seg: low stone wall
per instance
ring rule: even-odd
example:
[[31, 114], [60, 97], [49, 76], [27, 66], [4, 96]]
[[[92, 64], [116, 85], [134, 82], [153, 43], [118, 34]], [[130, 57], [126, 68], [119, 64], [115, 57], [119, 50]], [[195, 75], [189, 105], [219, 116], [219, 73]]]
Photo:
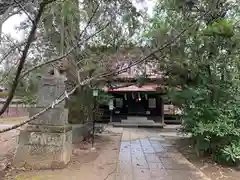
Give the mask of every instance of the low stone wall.
[[14, 106], [10, 106], [0, 117], [17, 117], [28, 116], [28, 107]]

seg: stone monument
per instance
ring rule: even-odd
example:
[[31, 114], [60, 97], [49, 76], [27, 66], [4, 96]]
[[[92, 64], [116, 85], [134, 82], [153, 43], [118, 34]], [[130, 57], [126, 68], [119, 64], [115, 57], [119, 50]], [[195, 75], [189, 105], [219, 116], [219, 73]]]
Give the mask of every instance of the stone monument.
[[[23, 167], [33, 169], [47, 169], [64, 168], [69, 162], [71, 158], [72, 152], [72, 127], [68, 123], [68, 111], [65, 107], [65, 101], [57, 105], [53, 108], [41, 115], [31, 122], [24, 128], [20, 132], [18, 140], [18, 145], [14, 159], [13, 164], [16, 167]], [[65, 92], [65, 84], [64, 80], [61, 76], [57, 76], [56, 73], [46, 73], [41, 79], [39, 85], [38, 99], [37, 103], [35, 107], [29, 109], [29, 115], [30, 117], [34, 115], [49, 106]]]

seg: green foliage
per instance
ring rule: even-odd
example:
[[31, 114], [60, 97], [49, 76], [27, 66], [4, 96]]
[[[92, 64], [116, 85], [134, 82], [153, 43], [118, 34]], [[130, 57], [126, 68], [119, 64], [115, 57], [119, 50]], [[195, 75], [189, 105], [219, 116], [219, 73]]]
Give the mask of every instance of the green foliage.
[[99, 107], [98, 109], [99, 104], [102, 105], [108, 105], [110, 98], [112, 98], [112, 97], [103, 91], [99, 89], [98, 96], [96, 99], [96, 104], [97, 106], [95, 110], [94, 107], [94, 101], [93, 93], [92, 89], [88, 88], [84, 88], [86, 89], [76, 92], [67, 102], [67, 106], [69, 109], [69, 122], [72, 124], [77, 124], [86, 122], [87, 120], [91, 120], [94, 113], [95, 114], [99, 114]]
[[226, 163], [232, 164], [236, 163], [240, 161], [240, 142], [239, 140], [235, 140], [230, 143], [230, 144], [225, 146], [218, 154], [217, 160], [219, 161], [224, 160], [228, 162]]
[[224, 19], [219, 19], [221, 20], [218, 20], [214, 22], [207, 26], [206, 30], [204, 31], [204, 35], [209, 36], [217, 36], [228, 37], [232, 37], [234, 34], [234, 28], [233, 23], [228, 20]]
[[143, 84], [146, 83], [147, 79], [146, 81], [146, 77], [145, 73], [142, 75], [137, 77], [137, 82], [135, 83], [139, 86], [145, 85]]
[[218, 103], [209, 101], [208, 92], [201, 88], [195, 90], [191, 88], [177, 93], [171, 93], [171, 97], [173, 102], [179, 101], [185, 105], [182, 108], [184, 121], [182, 127], [182, 132], [191, 134], [194, 140], [194, 144], [196, 148], [198, 154], [211, 154], [215, 157], [217, 161], [227, 163], [234, 163], [238, 162], [239, 158], [240, 146], [239, 142], [237, 142], [240, 136], [240, 104], [236, 102], [230, 101], [226, 101], [224, 105], [222, 101], [219, 105]]
[[37, 96], [35, 95], [32, 95], [28, 96], [23, 96], [22, 99], [23, 103], [26, 104], [32, 105], [36, 104], [37, 100]]
[[[182, 133], [191, 134], [197, 155], [210, 155], [217, 161], [222, 163], [235, 164], [239, 163], [240, 153], [240, 103], [239, 99], [240, 95], [240, 69], [238, 68], [240, 43], [239, 38], [239, 28], [235, 28], [240, 23], [235, 19], [239, 19], [240, 15], [239, 11], [235, 9], [236, 2], [218, 4], [219, 8], [214, 7], [215, 1], [201, 1], [197, 4], [195, 4], [196, 8], [190, 8], [186, 11], [186, 4], [176, 3], [175, 0], [169, 1], [159, 1], [158, 5], [154, 12], [154, 16], [150, 22], [149, 30], [144, 34], [151, 46], [160, 46], [164, 40], [168, 40], [186, 28], [186, 33], [179, 38], [178, 42], [156, 55], [160, 60], [161, 68], [159, 70], [169, 77], [165, 80], [169, 90], [168, 96], [172, 103], [181, 109], [183, 118]], [[206, 12], [211, 8], [211, 12], [203, 17], [189, 29], [189, 25], [195, 21], [197, 17], [202, 16], [202, 12]], [[167, 55], [165, 59], [159, 58], [163, 55]], [[176, 89], [181, 89], [181, 91], [176, 91]]]
[[101, 90], [99, 90], [99, 94], [97, 98], [98, 105], [99, 104], [104, 105], [108, 105], [110, 100], [111, 98], [112, 100], [112, 96], [108, 93], [105, 92]]
[[[39, 74], [35, 72], [30, 75], [24, 78], [25, 79], [20, 79], [19, 82], [18, 86], [15, 93], [15, 97], [16, 97], [23, 100], [24, 103], [30, 104], [34, 104], [34, 103], [36, 100], [36, 94], [38, 90], [38, 86], [39, 80], [38, 76]], [[7, 76], [7, 80], [8, 84], [7, 87], [11, 87], [15, 74], [11, 74], [11, 73]], [[5, 99], [7, 96], [6, 94]], [[0, 96], [1, 98], [1, 93]]]

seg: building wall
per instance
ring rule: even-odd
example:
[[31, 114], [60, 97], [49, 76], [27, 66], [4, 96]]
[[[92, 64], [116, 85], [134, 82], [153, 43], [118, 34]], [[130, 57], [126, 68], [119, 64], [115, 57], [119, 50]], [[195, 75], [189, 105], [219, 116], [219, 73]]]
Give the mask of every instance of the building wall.
[[[148, 118], [149, 120], [153, 120], [156, 122], [163, 122], [167, 124], [169, 123], [174, 124], [180, 124], [181, 122], [181, 120], [179, 114], [179, 109], [170, 104], [164, 104], [164, 103], [161, 98], [161, 96], [157, 95], [153, 96], [149, 95], [149, 98], [154, 97], [158, 98], [157, 99], [156, 104], [157, 102], [157, 108], [152, 111], [150, 115], [145, 114], [141, 115], [135, 115], [138, 116], [144, 116]], [[127, 115], [132, 116], [126, 113], [128, 112], [124, 113], [117, 114], [113, 112], [112, 115], [112, 121], [115, 122], [121, 122], [122, 119], [127, 119]], [[101, 121], [104, 122], [109, 122], [110, 118], [110, 112], [108, 108], [108, 106], [106, 106], [103, 114], [103, 118], [101, 118]], [[119, 96], [115, 96], [115, 98], [118, 97], [122, 97], [122, 95], [117, 95]], [[115, 103], [114, 105], [116, 105]]]
[[120, 93], [113, 93], [114, 99], [115, 99], [114, 104], [115, 109], [114, 110], [114, 114], [130, 115], [129, 113], [133, 113], [131, 115], [136, 115], [153, 116], [157, 116], [161, 115], [161, 112], [159, 110], [160, 105], [161, 107], [160, 96], [156, 94], [144, 93], [137, 93], [125, 92], [127, 93], [122, 92]]
[[[112, 112], [112, 121], [115, 122], [121, 122], [122, 119], [127, 119], [128, 116], [142, 116], [146, 117], [150, 120], [154, 120], [156, 122], [161, 122], [162, 120], [163, 108], [161, 108], [162, 104], [161, 97], [159, 94], [153, 93], [146, 93], [142, 92], [141, 100], [142, 98], [143, 103], [140, 105], [145, 106], [139, 111], [141, 112], [130, 112], [131, 107], [128, 106], [134, 106], [134, 102], [131, 102], [131, 96], [132, 92], [119, 92], [117, 93], [112, 93], [113, 96], [115, 100], [118, 99], [122, 99], [121, 105], [115, 101], [114, 102], [114, 109]], [[126, 96], [127, 93], [127, 99], [123, 96]], [[107, 114], [103, 115], [107, 117]], [[147, 94], [147, 96], [143, 95]]]

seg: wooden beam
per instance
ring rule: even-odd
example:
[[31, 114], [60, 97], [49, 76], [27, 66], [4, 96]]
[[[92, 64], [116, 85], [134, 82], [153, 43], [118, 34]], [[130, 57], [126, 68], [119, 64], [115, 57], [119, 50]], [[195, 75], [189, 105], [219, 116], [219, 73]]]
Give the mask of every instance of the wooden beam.
[[162, 97], [160, 97], [160, 101], [161, 115], [161, 120], [162, 124], [166, 123], [164, 121], [164, 101]]

